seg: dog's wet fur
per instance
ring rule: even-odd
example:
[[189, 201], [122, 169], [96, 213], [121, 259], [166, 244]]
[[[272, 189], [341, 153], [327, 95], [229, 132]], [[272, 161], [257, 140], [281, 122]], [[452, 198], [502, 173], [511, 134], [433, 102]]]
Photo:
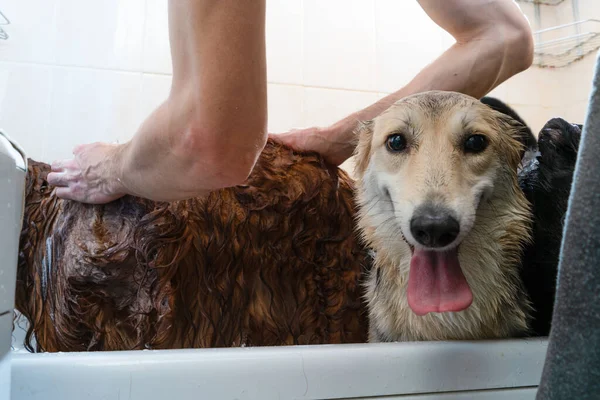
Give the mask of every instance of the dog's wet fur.
[[354, 183], [345, 172], [326, 165], [318, 155], [298, 154], [270, 140], [247, 184], [214, 192], [207, 197], [171, 203], [158, 203], [128, 196], [106, 205], [89, 205], [58, 199], [46, 180], [49, 165], [30, 160], [26, 191], [26, 205], [20, 244], [16, 298], [17, 309], [31, 322], [25, 342], [32, 351], [32, 333], [37, 341], [36, 351], [80, 351], [320, 344], [366, 342], [368, 322], [362, 295], [361, 277], [370, 264], [368, 255], [354, 228], [355, 206], [353, 200]]
[[[547, 335], [550, 327], [562, 229], [582, 127], [557, 118], [548, 122], [537, 139], [517, 113], [501, 101], [488, 96], [480, 101], [453, 92], [428, 92], [402, 99], [357, 132], [356, 183], [342, 170], [326, 165], [318, 154], [296, 152], [270, 140], [246, 184], [213, 192], [208, 198], [169, 203], [157, 203], [128, 196], [100, 207], [58, 199], [46, 181], [49, 165], [29, 160], [25, 213], [20, 243], [16, 307], [31, 322], [26, 343], [31, 351], [77, 351], [343, 343], [374, 341], [478, 339]], [[458, 227], [440, 249], [458, 248], [461, 267], [472, 293], [472, 303], [463, 311], [415, 314], [406, 298], [411, 255], [423, 246], [411, 231], [410, 218], [429, 207], [444, 210]], [[478, 133], [488, 138], [487, 148], [479, 154], [465, 153], [461, 147], [468, 136]], [[385, 143], [390, 134], [407, 135], [408, 152], [391, 153]], [[34, 350], [30, 342], [34, 334], [37, 344]]]
[[[375, 251], [375, 264], [367, 279], [366, 299], [369, 305], [370, 341], [397, 341], [501, 338], [548, 334], [553, 304], [558, 254], [562, 235], [562, 225], [568, 199], [581, 128], [559, 120], [551, 120], [541, 132], [537, 149], [530, 130], [521, 124], [513, 109], [495, 100], [479, 101], [457, 93], [431, 92], [408, 97], [398, 102], [378, 117], [363, 126], [357, 151], [357, 174], [359, 209], [359, 226], [366, 244]], [[434, 306], [420, 310], [421, 305], [410, 292], [411, 264], [418, 250], [428, 254], [457, 250], [460, 265], [473, 297], [464, 299], [456, 312], [438, 312]], [[413, 223], [425, 209], [439, 221], [448, 218], [455, 220], [456, 227], [450, 241], [433, 246], [415, 234]], [[473, 135], [483, 135], [489, 144], [480, 152], [467, 151], [464, 143]], [[402, 151], [392, 151], [387, 143], [394, 135], [402, 135], [406, 144]], [[537, 151], [541, 153], [522, 164], [525, 154]]]

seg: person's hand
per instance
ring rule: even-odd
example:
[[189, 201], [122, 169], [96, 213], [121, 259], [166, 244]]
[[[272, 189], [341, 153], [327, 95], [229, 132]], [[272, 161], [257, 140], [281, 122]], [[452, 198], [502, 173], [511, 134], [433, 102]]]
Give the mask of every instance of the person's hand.
[[279, 134], [269, 134], [269, 137], [278, 142], [288, 146], [297, 151], [313, 151], [318, 153], [324, 158], [326, 162], [335, 166], [339, 166], [351, 156], [354, 150], [354, 147], [349, 139], [344, 137], [348, 135], [337, 134], [333, 128], [307, 128], [305, 129], [293, 129], [288, 132]]
[[73, 150], [74, 158], [72, 159], [55, 161], [51, 167], [51, 171], [48, 175], [47, 179], [50, 184], [56, 187], [56, 195], [60, 198], [93, 204], [105, 204], [126, 195], [124, 188], [115, 172], [115, 156], [119, 145], [103, 143], [93, 143], [78, 146]]

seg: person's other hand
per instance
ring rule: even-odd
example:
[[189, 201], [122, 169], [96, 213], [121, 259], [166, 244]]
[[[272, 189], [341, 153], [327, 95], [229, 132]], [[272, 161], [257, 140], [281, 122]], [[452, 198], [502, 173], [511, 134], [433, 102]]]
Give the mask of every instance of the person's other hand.
[[56, 187], [56, 194], [60, 198], [93, 204], [105, 204], [126, 195], [124, 188], [115, 172], [115, 154], [119, 145], [103, 143], [94, 143], [76, 146], [73, 151], [74, 158], [52, 162], [51, 171], [47, 176], [48, 183]]
[[306, 128], [304, 129], [293, 129], [287, 132], [279, 134], [269, 134], [269, 137], [278, 142], [288, 146], [297, 151], [313, 151], [318, 153], [324, 158], [326, 162], [335, 166], [339, 166], [351, 156], [354, 149], [353, 145], [346, 139], [342, 135], [336, 134], [334, 129], [330, 128]]

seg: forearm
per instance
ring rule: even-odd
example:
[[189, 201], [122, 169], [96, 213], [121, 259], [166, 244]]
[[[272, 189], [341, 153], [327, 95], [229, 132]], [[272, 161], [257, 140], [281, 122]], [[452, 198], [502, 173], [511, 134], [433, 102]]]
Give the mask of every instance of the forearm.
[[412, 80], [405, 86], [381, 99], [377, 102], [345, 119], [342, 123], [351, 123], [352, 121], [372, 119], [398, 100], [409, 95], [430, 90], [440, 90], [460, 92], [478, 98], [483, 96], [510, 77], [519, 72], [511, 67], [511, 60], [504, 59], [505, 54], [495, 51], [499, 47], [493, 42], [500, 40], [492, 36], [480, 40], [462, 44], [457, 42], [432, 63], [427, 66]]
[[172, 86], [168, 99], [146, 119], [130, 141], [122, 145], [113, 145], [100, 142], [75, 146], [72, 159], [55, 161], [47, 178], [59, 197], [94, 204], [105, 204], [128, 194], [157, 201], [175, 201], [203, 195], [212, 190], [236, 185], [245, 181], [252, 170], [267, 140], [265, 25], [265, 0], [169, 0], [169, 34], [173, 66]]
[[[497, 23], [489, 16], [490, 22], [481, 25], [480, 29], [470, 30], [468, 26], [460, 26], [456, 24], [462, 18], [449, 18], [450, 11], [441, 9], [439, 0], [421, 0], [420, 2], [434, 20], [455, 37], [456, 43], [414, 77], [407, 85], [370, 106], [351, 115], [327, 129], [333, 130], [332, 136], [337, 137], [339, 141], [351, 143], [357, 122], [372, 119], [391, 106], [395, 101], [415, 93], [431, 90], [457, 91], [478, 98], [482, 97], [506, 80], [529, 67], [532, 61], [533, 45], [525, 18], [521, 15], [516, 5], [499, 2], [501, 6], [500, 12], [511, 14], [510, 19], [516, 23]], [[470, 14], [494, 13], [489, 4], [482, 10], [470, 8]], [[457, 0], [453, 6], [458, 9], [458, 3], [467, 10], [470, 2]], [[471, 18], [477, 18], [470, 15], [462, 19], [463, 24]], [[445, 0], [444, 4], [452, 8], [452, 2]], [[348, 145], [348, 157], [354, 146]], [[487, 16], [481, 15], [482, 20]]]
[[167, 100], [161, 105], [145, 120], [131, 140], [116, 150], [113, 165], [115, 172], [124, 188], [125, 193], [157, 201], [173, 201], [203, 195], [212, 189], [216, 179], [208, 172], [213, 170], [212, 165], [206, 165], [205, 174], [199, 174], [200, 166], [212, 158], [186, 151], [181, 144], [183, 136], [189, 128], [187, 114], [193, 111], [180, 106], [177, 101]]
[[171, 93], [168, 99], [147, 118], [130, 142], [120, 147], [116, 153], [115, 167], [127, 193], [155, 200], [177, 200], [205, 194], [212, 190], [240, 183], [251, 170], [266, 141], [266, 67], [264, 33], [264, 1], [242, 2], [238, 0], [171, 0], [169, 7], [170, 33], [173, 64], [173, 76]]

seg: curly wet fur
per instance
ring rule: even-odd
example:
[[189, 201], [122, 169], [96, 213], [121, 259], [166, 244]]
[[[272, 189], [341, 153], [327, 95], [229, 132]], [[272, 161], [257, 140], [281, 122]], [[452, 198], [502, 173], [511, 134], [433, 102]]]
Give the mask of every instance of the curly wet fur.
[[[375, 264], [366, 281], [366, 298], [369, 304], [370, 341], [392, 341], [505, 338], [531, 335], [544, 336], [549, 333], [558, 255], [562, 233], [559, 224], [565, 213], [575, 161], [576, 147], [567, 145], [565, 150], [558, 134], [548, 140], [544, 131], [540, 137], [541, 155], [535, 160], [546, 167], [521, 169], [519, 164], [526, 149], [531, 150], [536, 147], [530, 131], [508, 112], [491, 112], [481, 109], [482, 113], [488, 114], [487, 122], [498, 134], [500, 169], [496, 177], [493, 194], [476, 209], [475, 224], [459, 246], [459, 257], [462, 269], [473, 293], [473, 303], [465, 311], [449, 313], [431, 313], [418, 317], [409, 307], [406, 294], [411, 253], [410, 247], [394, 220], [393, 200], [387, 191], [377, 191], [375, 176], [379, 173], [371, 165], [371, 145], [374, 127], [374, 122], [364, 124], [357, 149], [358, 202], [359, 208], [358, 224], [363, 235], [364, 242], [376, 251]], [[406, 106], [417, 106], [427, 110], [428, 115], [439, 115], [465, 100], [462, 96], [434, 92], [403, 100]], [[535, 188], [529, 191], [520, 189], [528, 172]], [[492, 102], [494, 110], [501, 111], [502, 103]], [[542, 200], [531, 202], [534, 196], [549, 196]], [[547, 203], [553, 196], [555, 203], [551, 206]], [[555, 147], [545, 145], [545, 140]]]
[[168, 203], [157, 203], [128, 196], [103, 206], [93, 206], [58, 199], [45, 179], [50, 166], [30, 160], [24, 221], [21, 237], [16, 298], [16, 306], [31, 322], [27, 337], [28, 345], [34, 333], [38, 351], [73, 351], [281, 345], [365, 342], [367, 338], [367, 317], [361, 295], [360, 281], [363, 270], [370, 268], [366, 253], [353, 228], [353, 183], [343, 171], [329, 167], [316, 155], [295, 153], [285, 147], [269, 142], [247, 184], [214, 192], [208, 198]]

